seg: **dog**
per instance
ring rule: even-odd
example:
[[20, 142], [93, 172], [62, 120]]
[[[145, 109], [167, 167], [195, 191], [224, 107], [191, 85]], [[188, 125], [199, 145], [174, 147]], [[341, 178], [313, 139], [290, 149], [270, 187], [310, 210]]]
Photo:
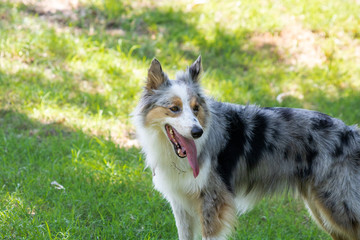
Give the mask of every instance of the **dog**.
[[139, 141], [146, 159], [146, 166], [152, 169], [154, 186], [170, 203], [175, 219], [179, 239], [193, 239], [201, 234], [202, 239], [227, 239], [235, 229], [238, 214], [242, 214], [249, 210], [263, 197], [290, 190], [302, 198], [311, 215], [320, 227], [337, 240], [360, 240], [360, 132], [357, 126], [347, 126], [340, 120], [319, 112], [302, 109], [271, 107], [262, 108], [256, 105], [239, 105], [217, 101], [205, 95], [200, 85], [200, 77], [202, 72], [201, 56], [184, 71], [179, 71], [173, 81], [163, 72], [160, 62], [154, 58], [148, 70], [147, 81], [139, 102], [133, 114], [133, 119]]

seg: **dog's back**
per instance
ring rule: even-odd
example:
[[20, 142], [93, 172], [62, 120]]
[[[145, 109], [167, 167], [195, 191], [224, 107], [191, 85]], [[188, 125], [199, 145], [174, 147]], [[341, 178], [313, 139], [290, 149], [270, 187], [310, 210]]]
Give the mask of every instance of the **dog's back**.
[[[217, 171], [226, 184], [227, 188], [237, 196], [239, 212], [244, 212], [265, 195], [278, 192], [288, 188], [297, 190], [304, 199], [313, 216], [322, 227], [333, 235], [335, 239], [344, 235], [354, 239], [359, 239], [360, 203], [360, 135], [357, 126], [346, 126], [343, 122], [322, 113], [301, 109], [279, 108], [260, 108], [256, 106], [243, 106], [214, 102], [212, 108], [215, 113], [212, 129], [221, 133], [213, 133], [224, 138], [212, 138], [225, 146], [214, 156], [217, 166]], [[208, 152], [212, 148], [210, 143]]]

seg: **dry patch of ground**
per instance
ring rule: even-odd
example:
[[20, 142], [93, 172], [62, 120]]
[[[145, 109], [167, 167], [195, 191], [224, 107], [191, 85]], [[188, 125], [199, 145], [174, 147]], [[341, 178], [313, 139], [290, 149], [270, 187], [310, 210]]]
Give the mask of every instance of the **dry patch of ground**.
[[316, 34], [309, 30], [304, 28], [300, 23], [293, 21], [289, 21], [291, 22], [287, 25], [279, 32], [272, 34], [268, 32], [266, 33], [258, 33], [252, 36], [251, 40], [254, 44], [256, 48], [268, 48], [272, 52], [276, 53], [280, 58], [283, 61], [287, 64], [292, 65], [297, 65], [309, 67], [319, 66], [326, 61], [326, 56], [317, 42], [320, 38], [324, 37], [320, 34]]
[[40, 14], [44, 14], [60, 12], [64, 13], [71, 12], [75, 9], [78, 8], [80, 4], [78, 0], [44, 0], [40, 1], [34, 0], [18, 0], [18, 2], [20, 2], [28, 6], [32, 6], [36, 12]]

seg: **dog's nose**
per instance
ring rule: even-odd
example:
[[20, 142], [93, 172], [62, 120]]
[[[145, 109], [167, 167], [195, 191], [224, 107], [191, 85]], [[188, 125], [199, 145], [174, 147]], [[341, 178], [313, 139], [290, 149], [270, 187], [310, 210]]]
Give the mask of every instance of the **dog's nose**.
[[202, 128], [198, 127], [199, 126], [194, 126], [191, 131], [191, 134], [194, 139], [196, 139], [202, 136], [203, 132]]

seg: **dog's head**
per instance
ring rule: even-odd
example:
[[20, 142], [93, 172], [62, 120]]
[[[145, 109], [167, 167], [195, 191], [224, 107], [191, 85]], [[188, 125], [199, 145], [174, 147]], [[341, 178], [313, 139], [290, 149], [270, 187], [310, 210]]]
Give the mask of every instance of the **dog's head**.
[[147, 80], [143, 95], [141, 99], [141, 113], [144, 127], [158, 128], [167, 138], [174, 148], [174, 154], [181, 158], [187, 157], [189, 163], [193, 170], [194, 178], [199, 174], [199, 165], [197, 159], [197, 151], [195, 143], [196, 139], [201, 138], [205, 129], [208, 119], [208, 107], [204, 96], [199, 85], [199, 81], [202, 70], [201, 63], [201, 55], [195, 62], [183, 72], [177, 73], [175, 80], [170, 80], [163, 71], [160, 63], [157, 59], [153, 59], [149, 68]]

